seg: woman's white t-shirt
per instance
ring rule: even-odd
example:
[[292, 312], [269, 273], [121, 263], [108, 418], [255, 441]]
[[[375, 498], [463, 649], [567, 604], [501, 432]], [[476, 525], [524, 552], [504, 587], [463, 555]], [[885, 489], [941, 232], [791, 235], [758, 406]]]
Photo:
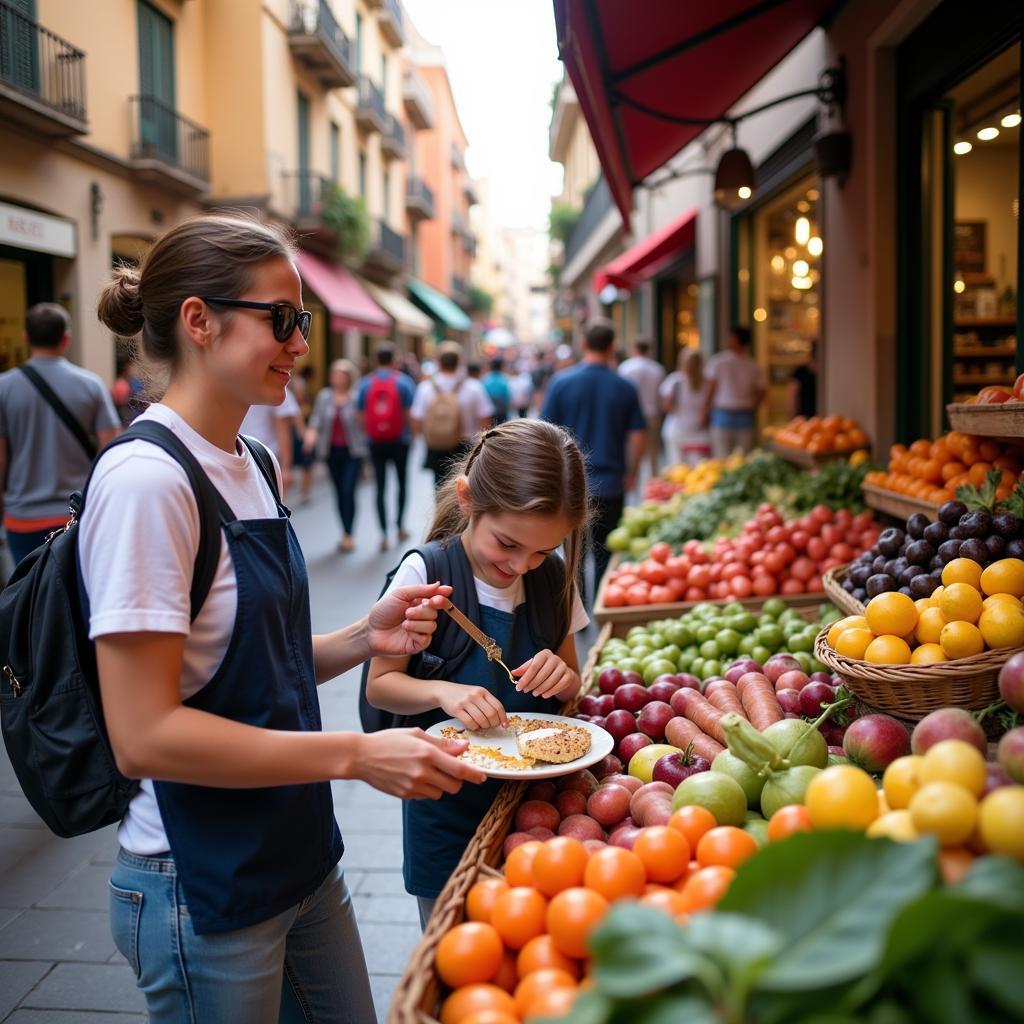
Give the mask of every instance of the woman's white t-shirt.
[[709, 433], [703, 425], [704, 408], [710, 383], [702, 380], [700, 388], [694, 389], [691, 385], [689, 379], [685, 374], [675, 371], [662, 382], [660, 393], [663, 398], [671, 398], [673, 402], [672, 409], [668, 416], [672, 423], [665, 425], [664, 436], [678, 445], [706, 443], [709, 438]]
[[[89, 634], [91, 639], [117, 633], [156, 632], [185, 635], [181, 688], [182, 700], [193, 695], [211, 679], [221, 664], [234, 628], [237, 604], [235, 573], [227, 543], [221, 534], [220, 558], [212, 587], [195, 621], [190, 624], [190, 590], [200, 534], [198, 508], [185, 472], [172, 457], [150, 442], [139, 440], [118, 445], [102, 457], [93, 476], [79, 530], [78, 542], [82, 576], [90, 607]], [[275, 518], [278, 512], [270, 489], [246, 447], [233, 455], [208, 442], [167, 406], [154, 403], [137, 420], [158, 422], [171, 429], [187, 447], [240, 520]], [[143, 780], [118, 829], [119, 844], [130, 852], [148, 856], [169, 850], [151, 780]], [[146, 665], [139, 665], [137, 685], [147, 685]]]

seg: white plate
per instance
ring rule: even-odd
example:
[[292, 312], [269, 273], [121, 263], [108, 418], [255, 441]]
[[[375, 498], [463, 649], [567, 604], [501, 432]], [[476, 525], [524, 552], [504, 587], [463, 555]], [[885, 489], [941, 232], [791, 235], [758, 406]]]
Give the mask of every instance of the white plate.
[[[577, 726], [587, 730], [591, 735], [591, 747], [587, 754], [570, 762], [559, 764], [543, 763], [527, 769], [517, 770], [497, 767], [491, 768], [475, 765], [489, 777], [512, 780], [530, 780], [552, 778], [566, 775], [594, 764], [612, 752], [614, 745], [613, 737], [605, 730], [591, 723], [553, 714], [524, 712], [513, 712], [518, 717], [524, 719], [546, 721], [558, 724]], [[471, 734], [470, 738], [473, 743], [497, 748], [506, 755], [519, 756], [515, 735], [509, 730], [496, 729]], [[465, 727], [458, 719], [450, 719], [434, 724], [426, 730], [429, 735], [441, 736], [441, 730], [450, 726], [463, 731]]]

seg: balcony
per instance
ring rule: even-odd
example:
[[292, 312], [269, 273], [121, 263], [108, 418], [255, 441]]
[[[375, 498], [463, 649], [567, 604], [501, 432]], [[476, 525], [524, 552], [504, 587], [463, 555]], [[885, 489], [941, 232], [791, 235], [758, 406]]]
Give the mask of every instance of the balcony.
[[461, 234], [464, 251], [471, 256], [475, 256], [477, 245], [476, 238], [472, 231], [468, 229]]
[[379, 27], [383, 36], [392, 46], [399, 47], [404, 44], [404, 32], [402, 12], [399, 0], [384, 0], [379, 6], [377, 18]]
[[330, 201], [337, 187], [331, 179], [317, 172], [305, 171], [294, 171], [283, 174], [285, 211], [306, 247], [325, 254], [331, 253], [337, 245], [336, 231], [323, 222], [323, 209]]
[[290, 0], [288, 38], [293, 55], [310, 69], [325, 88], [347, 87], [356, 83], [352, 42], [338, 24], [325, 0]]
[[375, 272], [377, 276], [389, 277], [402, 271], [405, 265], [405, 238], [381, 220], [375, 220], [371, 229], [371, 243], [364, 259], [364, 269], [369, 273]]
[[567, 267], [581, 250], [586, 242], [613, 208], [614, 204], [606, 181], [602, 174], [597, 180], [587, 196], [580, 219], [564, 247], [563, 267]]
[[358, 81], [356, 116], [357, 123], [361, 129], [368, 131], [383, 132], [387, 117], [383, 95], [379, 88], [367, 74], [360, 74]]
[[465, 170], [464, 158], [461, 150], [455, 142], [452, 142], [450, 148], [450, 159], [451, 165], [459, 170]]
[[479, 197], [473, 181], [469, 178], [465, 177], [462, 184], [462, 188], [468, 204], [473, 206], [479, 202]]
[[465, 219], [462, 214], [458, 209], [452, 209], [450, 217], [451, 233], [461, 236], [465, 234], [467, 228]]
[[466, 279], [456, 275], [452, 275], [451, 282], [451, 297], [461, 306], [468, 308], [470, 304], [469, 285]]
[[406, 115], [410, 123], [415, 130], [429, 130], [434, 127], [435, 115], [435, 109], [433, 96], [428, 86], [420, 74], [411, 68], [405, 72], [403, 79], [403, 87], [402, 96]]
[[69, 137], [87, 133], [85, 98], [85, 53], [40, 25], [9, 4], [0, 0], [0, 123], [15, 122], [47, 136]]
[[387, 112], [381, 140], [381, 150], [385, 158], [404, 159], [406, 155], [405, 136], [403, 125], [393, 114]]
[[430, 220], [435, 216], [435, 202], [433, 192], [421, 177], [411, 176], [407, 179], [405, 204], [407, 215], [414, 220]]
[[210, 183], [209, 162], [209, 132], [153, 96], [129, 96], [132, 136], [130, 158], [134, 169], [139, 178], [159, 184], [186, 195], [196, 195], [208, 191]]

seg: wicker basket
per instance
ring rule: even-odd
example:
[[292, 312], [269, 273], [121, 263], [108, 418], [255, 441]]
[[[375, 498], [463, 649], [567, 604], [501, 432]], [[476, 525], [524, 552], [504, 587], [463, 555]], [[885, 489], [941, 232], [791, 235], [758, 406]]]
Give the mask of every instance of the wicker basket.
[[999, 699], [997, 680], [999, 670], [1008, 658], [1022, 649], [1003, 649], [988, 651], [972, 657], [931, 665], [877, 665], [840, 656], [828, 643], [828, 626], [819, 633], [814, 646], [814, 657], [841, 677], [845, 685], [856, 697], [874, 708], [914, 723], [933, 711], [952, 706], [973, 710], [985, 708]]
[[849, 564], [828, 570], [822, 577], [823, 588], [829, 600], [847, 615], [863, 615], [866, 607], [841, 586], [850, 568]]
[[896, 493], [865, 482], [861, 486], [865, 502], [870, 508], [904, 521], [916, 512], [923, 512], [931, 521], [937, 521], [939, 505], [921, 499]]

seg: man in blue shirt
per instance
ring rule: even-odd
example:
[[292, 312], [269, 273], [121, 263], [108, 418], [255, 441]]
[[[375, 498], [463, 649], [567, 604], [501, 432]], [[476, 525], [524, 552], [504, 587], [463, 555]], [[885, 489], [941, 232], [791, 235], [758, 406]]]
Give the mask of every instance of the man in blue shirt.
[[613, 325], [606, 319], [594, 319], [589, 323], [585, 336], [585, 352], [581, 363], [556, 374], [549, 382], [541, 414], [542, 418], [565, 427], [574, 435], [586, 460], [588, 485], [594, 514], [588, 544], [594, 556], [594, 587], [595, 591], [611, 557], [604, 542], [621, 517], [625, 493], [633, 488], [645, 445], [645, 422], [636, 388], [616, 373], [612, 366], [615, 335]]

